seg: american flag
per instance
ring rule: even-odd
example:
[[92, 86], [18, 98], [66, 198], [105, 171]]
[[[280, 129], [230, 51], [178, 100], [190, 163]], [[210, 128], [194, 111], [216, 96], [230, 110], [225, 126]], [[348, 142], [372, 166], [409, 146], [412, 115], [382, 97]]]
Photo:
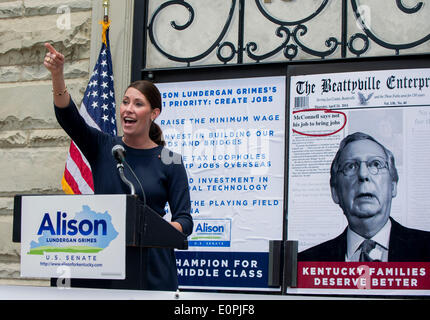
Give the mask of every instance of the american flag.
[[[109, 23], [102, 22], [103, 28], [103, 35], [102, 46], [95, 66], [85, 92], [79, 113], [90, 126], [114, 136], [117, 134], [114, 87], [112, 62], [108, 35], [109, 31]], [[94, 194], [94, 187], [90, 164], [72, 140], [71, 142], [62, 180], [62, 187], [65, 193], [70, 194]]]

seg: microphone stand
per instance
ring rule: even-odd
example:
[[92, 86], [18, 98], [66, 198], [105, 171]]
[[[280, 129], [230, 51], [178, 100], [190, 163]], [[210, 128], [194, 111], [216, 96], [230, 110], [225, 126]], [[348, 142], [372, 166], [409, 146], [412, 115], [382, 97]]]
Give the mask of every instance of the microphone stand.
[[128, 185], [131, 191], [131, 195], [136, 195], [135, 188], [133, 184], [125, 177], [124, 172], [124, 165], [122, 163], [118, 163], [117, 166], [117, 168], [119, 172], [121, 180], [127, 185]]
[[[143, 250], [145, 249], [141, 247], [137, 249], [139, 250], [138, 260], [138, 270], [136, 271], [138, 275], [137, 274], [139, 285], [139, 289], [143, 289], [144, 287], [145, 279], [144, 281], [145, 277], [143, 274], [144, 266], [144, 261], [146, 264], [147, 258], [147, 250]], [[131, 195], [136, 196], [135, 188], [133, 184], [125, 177], [124, 171], [124, 167], [123, 163], [118, 163], [117, 166], [121, 180], [127, 185], [129, 186], [131, 193]], [[141, 217], [139, 217], [138, 222], [139, 220], [138, 224], [139, 226], [142, 222], [141, 221]], [[132, 171], [130, 167], [131, 172], [134, 174], [133, 169]], [[143, 190], [142, 188], [142, 192], [144, 192]]]
[[[127, 165], [130, 171], [137, 181], [142, 191], [144, 206], [146, 206], [146, 196], [142, 185], [139, 179], [134, 172], [134, 171], [126, 161], [124, 155], [125, 151], [121, 146], [115, 149], [116, 145], [113, 149], [113, 154], [118, 163], [117, 162], [117, 167], [121, 180], [129, 187], [131, 191], [131, 195], [137, 197], [134, 185], [125, 176], [124, 171], [124, 167], [123, 162]], [[146, 288], [147, 282], [147, 275], [145, 266], [146, 266], [148, 259], [148, 250], [144, 250], [144, 247], [138, 247], [138, 270], [134, 271], [138, 273], [139, 288], [142, 289]], [[144, 235], [146, 232], [146, 224], [145, 220], [142, 216], [143, 212], [140, 212], [137, 223], [138, 226], [139, 234], [143, 233]]]

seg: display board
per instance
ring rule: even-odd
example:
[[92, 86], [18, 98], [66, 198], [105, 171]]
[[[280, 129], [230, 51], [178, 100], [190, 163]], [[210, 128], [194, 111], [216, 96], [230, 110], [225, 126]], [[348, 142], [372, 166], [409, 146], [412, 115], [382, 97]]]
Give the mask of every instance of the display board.
[[286, 76], [158, 83], [163, 99], [162, 113], [156, 121], [162, 128], [167, 148], [180, 154], [188, 173], [194, 229], [189, 239], [189, 251], [176, 251], [180, 288], [257, 289], [268, 289], [269, 240], [282, 240], [283, 233], [285, 134]]
[[[430, 192], [427, 186], [430, 176], [428, 161], [430, 153], [430, 68], [400, 68], [394, 64], [371, 70], [363, 62], [361, 71], [339, 72], [334, 68], [332, 72], [308, 71], [300, 74], [299, 67], [289, 80], [288, 181], [288, 225], [287, 236], [289, 240], [299, 240], [297, 288], [286, 288], [287, 293], [428, 295], [430, 291]], [[377, 241], [376, 247], [370, 251], [371, 262], [361, 262], [359, 256], [363, 250], [360, 241], [367, 238]], [[346, 136], [350, 139], [343, 150], [340, 146]]]
[[76, 278], [99, 279], [125, 279], [125, 243], [126, 195], [76, 195], [72, 196], [56, 195], [48, 196], [23, 196], [21, 212], [21, 277], [59, 278], [64, 279]]

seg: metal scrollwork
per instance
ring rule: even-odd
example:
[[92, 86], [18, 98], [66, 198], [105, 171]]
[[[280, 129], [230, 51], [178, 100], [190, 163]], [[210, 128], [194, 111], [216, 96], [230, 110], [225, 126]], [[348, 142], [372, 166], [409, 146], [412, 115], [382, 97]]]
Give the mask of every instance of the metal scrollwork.
[[417, 12], [422, 8], [423, 4], [423, 2], [419, 2], [416, 6], [412, 8], [408, 8], [403, 5], [402, 0], [396, 0], [397, 5], [400, 10], [408, 14], [412, 14]]
[[[357, 19], [360, 23], [362, 28], [365, 35], [360, 35], [356, 34], [351, 37], [352, 41], [350, 40], [349, 44], [349, 48], [352, 53], [357, 54], [358, 51], [360, 54], [365, 53], [361, 50], [356, 50], [352, 48], [352, 43], [356, 38], [360, 38], [365, 41], [365, 45], [366, 51], [369, 46], [368, 41], [369, 43], [368, 37], [369, 38], [376, 43], [381, 46], [385, 48], [394, 50], [396, 55], [399, 55], [400, 50], [409, 49], [415, 47], [424, 43], [430, 39], [430, 34], [429, 34], [421, 39], [409, 43], [399, 44], [395, 44], [389, 43], [381, 39], [374, 34], [366, 24], [360, 13], [358, 9], [357, 0], [351, 0], [351, 5], [354, 13]], [[399, 9], [406, 13], [410, 14], [415, 13], [422, 8], [422, 2], [418, 3], [414, 8], [410, 9], [407, 8], [403, 5], [402, 0], [396, 0], [397, 5]]]
[[[218, 59], [224, 63], [227, 63], [231, 61], [237, 53], [237, 51], [235, 48], [234, 44], [230, 42], [224, 42], [218, 46], [217, 55]], [[224, 47], [228, 47], [230, 51], [230, 55], [227, 56], [223, 56], [221, 52]]]
[[[258, 45], [254, 42], [249, 42], [246, 46], [246, 51], [248, 56], [254, 60], [258, 62], [272, 56], [276, 54], [286, 47], [291, 37], [291, 33], [289, 29], [283, 26], [281, 26], [277, 28], [276, 32], [276, 36], [280, 37], [281, 38], [285, 37], [285, 39], [283, 43], [279, 46], [270, 52], [267, 53], [263, 55], [255, 55], [253, 52], [257, 51], [258, 47]], [[293, 56], [288, 54], [287, 55], [285, 50], [283, 55], [289, 58], [289, 57], [294, 58], [297, 53], [297, 50]]]
[[295, 41], [303, 51], [311, 55], [316, 56], [317, 56], [323, 59], [328, 56], [334, 53], [340, 43], [336, 38], [332, 37], [326, 40], [325, 45], [331, 49], [328, 50], [323, 52], [314, 50], [307, 47], [303, 44], [300, 41], [297, 35], [299, 33], [300, 37], [306, 34], [308, 29], [305, 25], [298, 25], [295, 29], [293, 33], [293, 36]]
[[[310, 48], [305, 45], [299, 40], [299, 36], [302, 36], [306, 34], [308, 30], [304, 23], [309, 21], [321, 13], [326, 7], [330, 0], [324, 0], [316, 10], [308, 16], [300, 20], [292, 21], [280, 20], [272, 16], [266, 11], [261, 3], [261, 0], [255, 0], [256, 5], [261, 14], [270, 21], [280, 26], [276, 31], [276, 36], [283, 37], [282, 33], [286, 34], [285, 40], [282, 44], [273, 50], [263, 55], [258, 55], [254, 54], [258, 47], [255, 42], [251, 42], [246, 45], [247, 50], [246, 50], [248, 57], [258, 62], [273, 56], [282, 50], [284, 55], [287, 59], [292, 60], [297, 56], [299, 48], [309, 54], [323, 59], [328, 56], [334, 53], [341, 42], [332, 37], [325, 41], [325, 45], [331, 49], [324, 51], [318, 51]], [[286, 26], [292, 27], [295, 26], [295, 27], [292, 33]], [[289, 43], [292, 38], [296, 44]]]
[[[231, 0], [228, 16], [219, 35], [211, 45], [201, 53], [194, 56], [186, 57], [178, 56], [164, 48], [157, 40], [154, 25], [160, 13], [168, 7], [176, 5], [185, 8], [188, 13], [188, 18], [185, 23], [180, 24], [174, 20], [169, 23], [174, 30], [183, 31], [190, 27], [195, 20], [196, 12], [192, 5], [185, 0], [171, 0], [163, 3], [155, 10], [147, 24], [147, 33], [152, 45], [164, 56], [173, 61], [185, 63], [188, 67], [214, 53], [221, 64], [234, 63], [240, 64], [244, 63], [244, 56], [258, 63], [281, 54], [289, 61], [295, 60], [301, 52], [320, 59], [325, 59], [335, 55], [341, 46], [341, 59], [353, 55], [359, 57], [367, 53], [371, 45], [375, 43], [385, 48], [393, 50], [395, 55], [399, 55], [401, 50], [408, 49], [418, 46], [430, 40], [430, 33], [418, 40], [407, 43], [396, 44], [385, 41], [375, 34], [366, 23], [356, 0], [350, 0], [350, 7], [348, 7], [348, 0], [341, 0], [341, 24], [339, 24], [339, 39], [332, 37], [325, 40], [324, 44], [327, 49], [322, 51], [311, 48], [302, 41], [303, 36], [314, 30], [309, 30], [306, 24], [329, 8], [329, 0], [322, 0], [315, 10], [305, 17], [291, 21], [275, 17], [267, 10], [267, 6], [263, 5], [261, 0], [254, 0], [258, 12], [264, 18], [277, 26], [274, 35], [281, 41], [276, 47], [262, 53], [258, 53], [261, 49], [257, 41], [250, 41], [244, 43], [246, 9], [245, 5], [247, 0]], [[403, 0], [395, 0], [398, 9], [407, 14], [415, 14], [423, 8], [423, 2], [417, 0], [416, 5], [407, 7], [403, 4]], [[348, 35], [348, 19], [352, 15], [361, 26], [362, 32]], [[226, 41], [227, 32], [232, 28], [233, 21], [238, 21], [238, 35], [237, 42], [231, 40]], [[347, 11], [352, 7], [352, 14], [348, 15]], [[238, 19], [234, 19], [234, 12], [238, 13]]]
[[[159, 13], [167, 7], [173, 5], [180, 5], [185, 7], [189, 11], [190, 15], [188, 21], [182, 26], [178, 25], [175, 21], [171, 21], [171, 25], [174, 29], [183, 31], [193, 23], [195, 15], [194, 10], [190, 4], [185, 1], [177, 0], [172, 0], [164, 3], [155, 11], [152, 17], [148, 26], [148, 34], [151, 42], [157, 50], [169, 59], [173, 61], [188, 63], [187, 64], [188, 67], [192, 63], [201, 60], [213, 52], [215, 48], [219, 47], [217, 54], [218, 58], [222, 61], [231, 61], [230, 57], [225, 58], [221, 56], [220, 49], [220, 42], [225, 36], [227, 32], [229, 26], [230, 26], [237, 0], [232, 0], [229, 15], [227, 20], [220, 34], [213, 44], [204, 52], [198, 55], [191, 57], [179, 57], [169, 53], [163, 49], [162, 50], [161, 46], [157, 43], [154, 31], [154, 23]], [[230, 44], [223, 44], [230, 47], [231, 42]]]
[[324, 0], [321, 4], [317, 9], [317, 10], [307, 17], [300, 20], [294, 21], [286, 21], [280, 20], [272, 16], [265, 10], [263, 5], [261, 4], [261, 0], [255, 0], [258, 9], [265, 18], [272, 22], [276, 24], [281, 25], [293, 26], [302, 24], [312, 19], [321, 13], [321, 12], [327, 5], [329, 1], [330, 0]]
[[[189, 12], [189, 18], [187, 22], [183, 25], [178, 25], [175, 21], [171, 21], [171, 25], [174, 29], [179, 30], [184, 30], [190, 26], [194, 20], [195, 15], [194, 10], [192, 7], [192, 6], [185, 2], [180, 2], [173, 1], [164, 4], [166, 5], [164, 7], [163, 5], [159, 8], [159, 12], [160, 11], [166, 7], [173, 4], [179, 4], [185, 7]], [[156, 16], [156, 14], [154, 14], [154, 19]]]
[[[368, 50], [369, 46], [369, 41], [368, 37], [365, 34], [357, 33], [352, 36], [351, 37], [348, 43], [349, 50], [358, 57], [363, 54]], [[354, 43], [356, 39], [360, 39], [362, 40], [364, 45], [363, 46], [361, 49], [357, 49], [354, 47]]]

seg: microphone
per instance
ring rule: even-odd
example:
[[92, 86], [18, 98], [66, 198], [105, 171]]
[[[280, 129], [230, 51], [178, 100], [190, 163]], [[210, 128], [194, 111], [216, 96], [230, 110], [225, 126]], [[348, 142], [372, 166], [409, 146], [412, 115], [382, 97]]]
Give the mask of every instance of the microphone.
[[135, 188], [133, 184], [125, 177], [124, 172], [124, 167], [123, 162], [125, 162], [125, 150], [123, 146], [118, 144], [112, 148], [112, 154], [115, 159], [118, 163], [117, 168], [119, 172], [121, 180], [130, 188], [132, 196], [133, 195], [135, 195]]
[[112, 149], [112, 154], [118, 163], [121, 164], [125, 161], [125, 150], [123, 146], [119, 144], [116, 144]]

